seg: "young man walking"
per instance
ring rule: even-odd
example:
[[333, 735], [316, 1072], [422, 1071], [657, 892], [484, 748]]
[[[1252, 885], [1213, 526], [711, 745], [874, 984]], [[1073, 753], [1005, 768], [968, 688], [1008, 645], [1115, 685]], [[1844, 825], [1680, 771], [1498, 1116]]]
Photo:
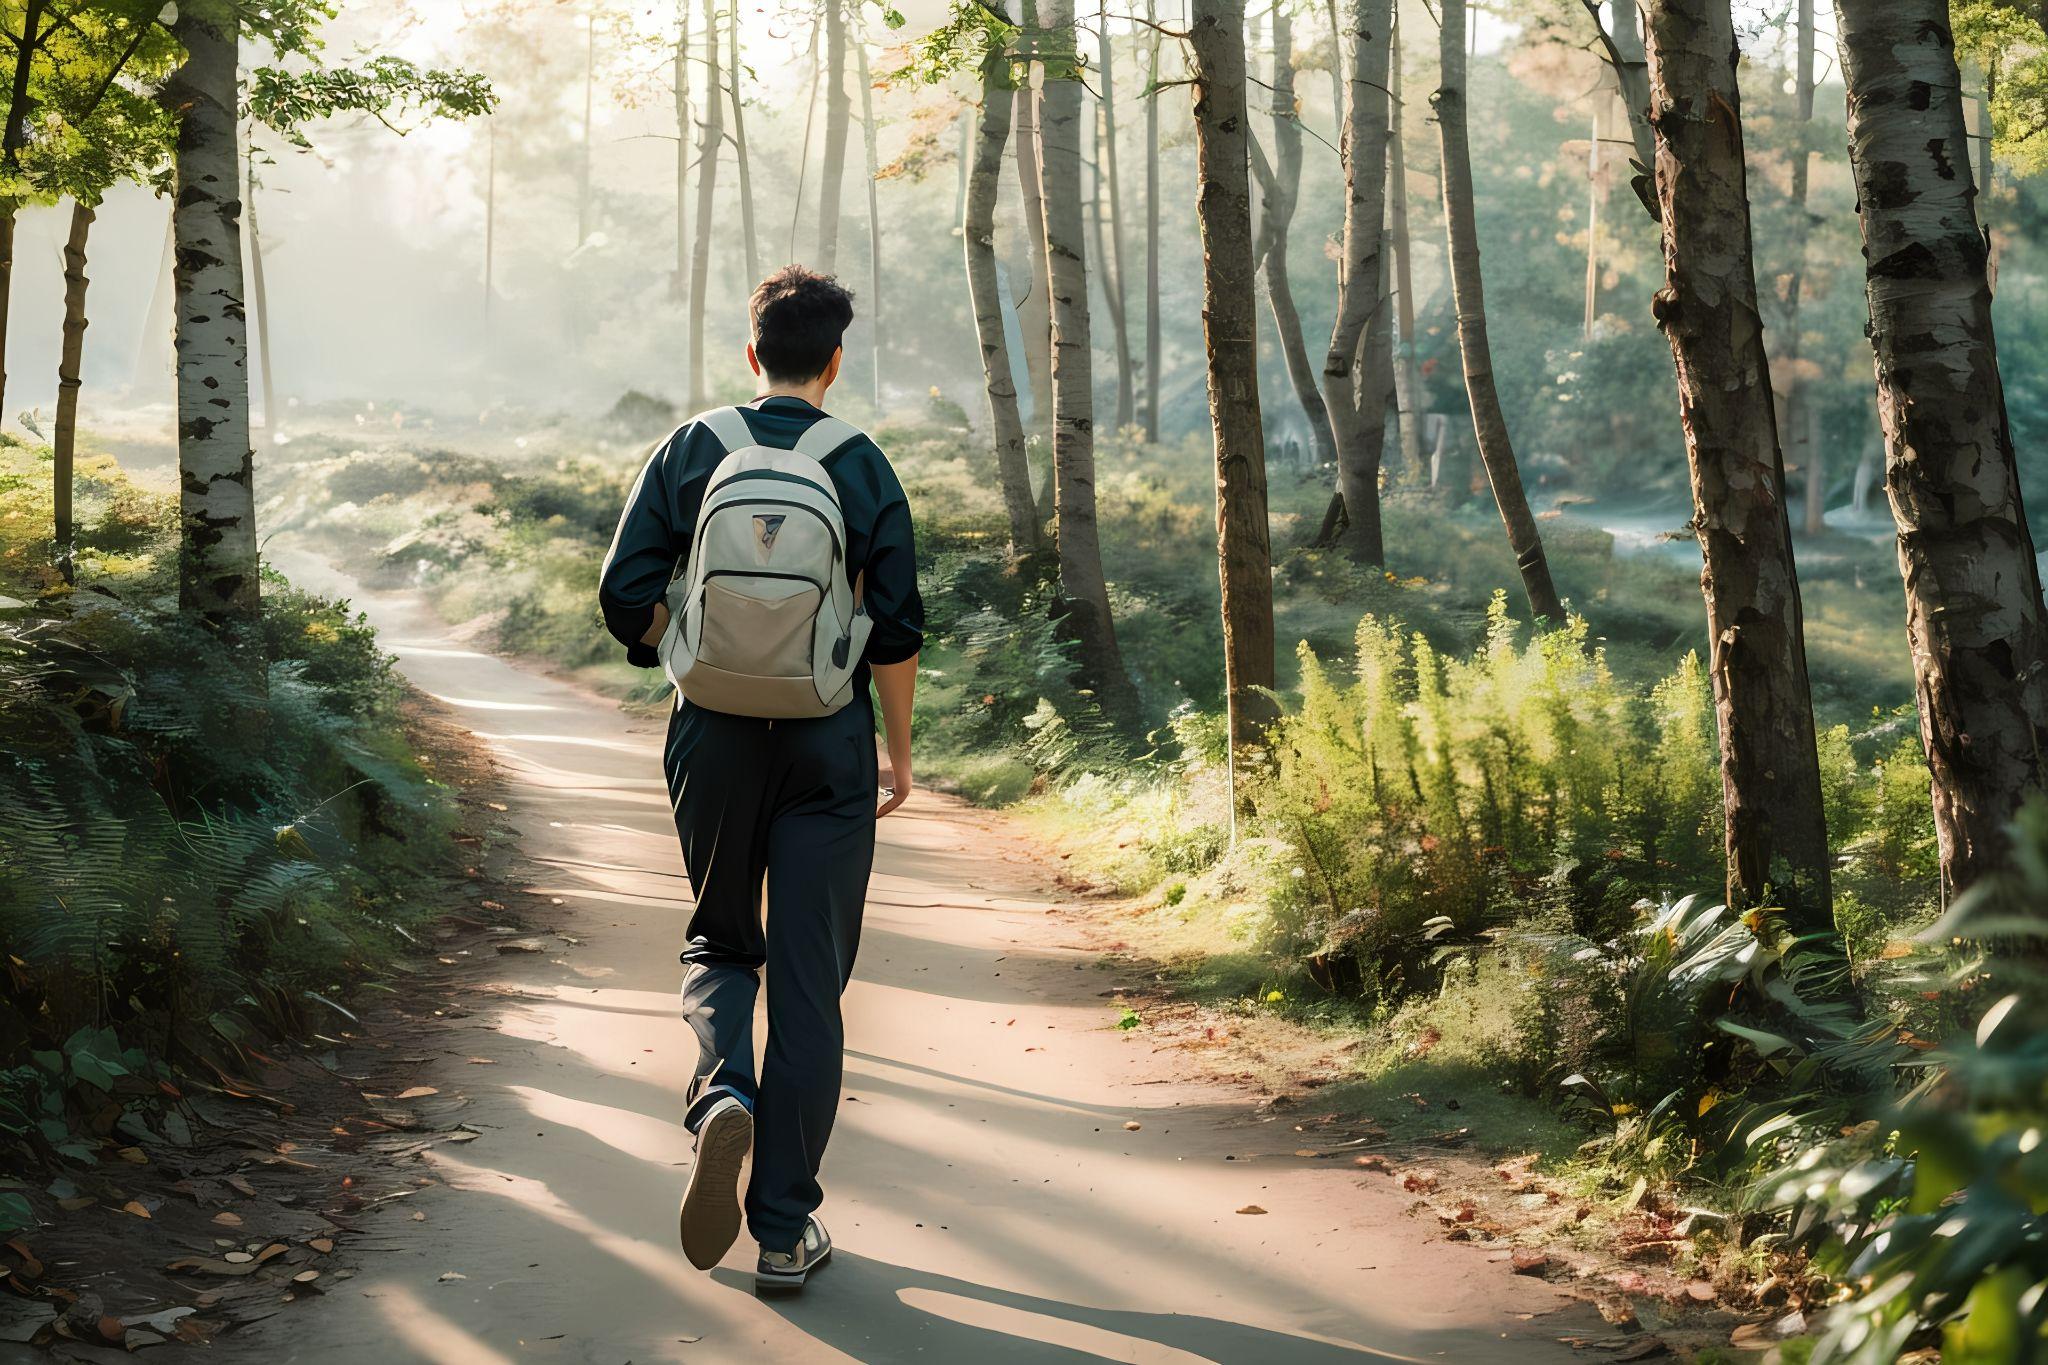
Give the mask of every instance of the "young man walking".
[[[895, 472], [874, 441], [822, 411], [842, 361], [841, 337], [853, 317], [851, 296], [832, 279], [792, 265], [765, 279], [751, 296], [749, 361], [762, 383], [754, 403], [699, 415], [656, 448], [629, 497], [600, 577], [604, 622], [636, 665], [665, 665], [680, 682], [663, 763], [695, 903], [687, 931], [681, 998], [700, 1050], [684, 1120], [697, 1148], [681, 1210], [681, 1243], [694, 1266], [711, 1269], [739, 1233], [738, 1172], [752, 1149], [744, 1221], [759, 1246], [757, 1285], [795, 1288], [830, 1254], [817, 1175], [839, 1101], [844, 1045], [840, 1000], [854, 964], [878, 818], [897, 808], [911, 791], [910, 715], [922, 624], [910, 512]], [[756, 1075], [752, 1023], [762, 970], [769, 978], [766, 1056]], [[869, 680], [880, 703], [891, 776], [879, 781]]]

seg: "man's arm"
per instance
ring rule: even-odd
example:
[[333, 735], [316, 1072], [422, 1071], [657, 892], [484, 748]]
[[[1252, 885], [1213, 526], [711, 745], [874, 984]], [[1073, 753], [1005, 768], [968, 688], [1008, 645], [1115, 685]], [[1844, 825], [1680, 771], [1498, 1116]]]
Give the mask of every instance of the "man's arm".
[[919, 656], [913, 654], [900, 662], [871, 664], [876, 693], [881, 707], [884, 732], [891, 772], [887, 786], [889, 793], [877, 807], [877, 818], [887, 815], [903, 804], [912, 790], [911, 717]]
[[669, 463], [681, 438], [680, 434], [653, 451], [628, 497], [600, 575], [599, 602], [607, 628], [626, 647], [629, 662], [650, 668], [659, 664], [654, 649], [666, 624], [666, 607], [663, 598], [679, 552], [672, 519]]

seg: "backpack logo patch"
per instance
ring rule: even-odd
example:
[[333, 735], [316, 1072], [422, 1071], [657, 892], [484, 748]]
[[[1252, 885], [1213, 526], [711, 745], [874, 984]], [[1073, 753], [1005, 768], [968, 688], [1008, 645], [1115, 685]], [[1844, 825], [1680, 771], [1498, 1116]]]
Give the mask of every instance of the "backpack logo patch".
[[764, 563], [772, 552], [774, 544], [786, 519], [786, 515], [755, 515], [752, 519], [758, 550], [761, 559]]

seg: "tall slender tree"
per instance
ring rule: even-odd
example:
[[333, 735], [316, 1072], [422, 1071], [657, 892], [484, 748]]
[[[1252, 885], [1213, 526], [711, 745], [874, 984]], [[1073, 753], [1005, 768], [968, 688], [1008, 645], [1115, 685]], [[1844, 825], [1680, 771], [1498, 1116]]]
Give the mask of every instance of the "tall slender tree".
[[178, 438], [181, 536], [180, 603], [183, 608], [225, 628], [253, 622], [259, 611], [259, 575], [248, 401], [247, 344], [240, 225], [237, 58], [240, 29], [239, 11], [227, 6], [182, 5], [172, 29], [187, 55], [165, 91], [169, 104], [181, 110], [174, 159], [174, 207]]
[[[674, 180], [675, 210], [675, 266], [671, 279], [671, 299], [681, 301], [686, 297], [691, 265], [691, 248], [689, 182], [692, 156], [691, 137], [693, 130], [690, 97], [690, 0], [676, 0], [676, 35], [670, 56], [670, 84], [675, 123], [676, 158]], [[493, 168], [495, 164], [495, 128], [493, 124]]]
[[1385, 560], [1378, 488], [1382, 454], [1361, 401], [1361, 355], [1365, 335], [1381, 292], [1389, 112], [1386, 84], [1393, 12], [1393, 0], [1354, 0], [1337, 50], [1345, 69], [1341, 155], [1346, 189], [1334, 324], [1322, 368], [1321, 387], [1330, 418], [1336, 451], [1338, 491], [1345, 523], [1344, 544], [1361, 561], [1377, 564]]
[[1289, 231], [1298, 201], [1302, 160], [1302, 140], [1292, 66], [1291, 22], [1284, 9], [1275, 8], [1272, 26], [1273, 79], [1271, 83], [1274, 156], [1270, 166], [1254, 137], [1245, 139], [1262, 200], [1253, 255], [1264, 284], [1290, 381], [1308, 427], [1316, 465], [1333, 465], [1337, 454], [1327, 406], [1317, 385], [1317, 374], [1307, 348], [1289, 277]]
[[1797, 583], [1770, 375], [1754, 279], [1735, 37], [1729, 0], [1648, 0], [1645, 9], [1658, 194], [1667, 276], [1653, 309], [1673, 351], [1682, 424], [1690, 466], [1722, 765], [1729, 903], [1737, 909], [1780, 906], [1791, 928], [1819, 944], [1835, 944], [1830, 902], [1830, 865]]
[[866, 51], [865, 32], [855, 36], [856, 72], [861, 91], [861, 110], [868, 219], [869, 255], [867, 326], [870, 344], [871, 400], [878, 415], [883, 406], [883, 369], [884, 299], [882, 289], [882, 232], [878, 201], [879, 166], [876, 119]]
[[84, 200], [74, 200], [64, 256], [64, 311], [56, 421], [52, 446], [54, 471], [53, 498], [55, 555], [62, 575], [68, 583], [74, 577], [73, 476], [75, 441], [84, 337], [88, 322], [86, 308], [88, 235], [96, 213]]
[[1107, 715], [1127, 726], [1135, 723], [1139, 707], [1119, 650], [1102, 568], [1096, 510], [1091, 332], [1080, 176], [1083, 100], [1073, 0], [1048, 0], [1041, 6], [1040, 61], [1044, 79], [1039, 106], [1040, 165], [1045, 205], [1046, 254], [1051, 282], [1054, 495], [1063, 633], [1076, 642], [1079, 681], [1096, 694]]
[[[1034, 59], [1024, 61], [1015, 98], [1016, 120], [1015, 161], [1021, 199], [1028, 277], [1017, 312], [1031, 397], [1030, 431], [1042, 440], [1051, 439], [1052, 416], [1050, 283], [1046, 250], [1045, 201], [1040, 162], [1040, 67]], [[1025, 54], [1027, 58], [1036, 43], [1037, 9], [1034, 0], [1023, 0]]]
[[1655, 143], [1650, 121], [1650, 86], [1637, 6], [1632, 0], [1609, 0], [1612, 28], [1601, 14], [1602, 0], [1580, 0], [1595, 27], [1628, 122], [1635, 154], [1631, 187], [1653, 220], [1659, 211], [1652, 171], [1655, 159]]
[[728, 87], [733, 125], [733, 134], [747, 281], [750, 285], [762, 279], [751, 172], [751, 159], [745, 124], [742, 77], [746, 70], [740, 59], [739, 38], [739, 16], [736, 6], [727, 23], [728, 44]]
[[1156, 443], [1160, 439], [1159, 420], [1162, 355], [1162, 333], [1160, 313], [1160, 247], [1159, 158], [1160, 144], [1158, 94], [1163, 38], [1156, 27], [1155, 0], [1147, 0], [1145, 13], [1150, 40], [1148, 89], [1145, 93], [1145, 179], [1146, 325], [1144, 371], [1145, 396], [1144, 428], [1147, 441]]
[[1395, 305], [1396, 330], [1393, 363], [1404, 477], [1425, 483], [1428, 478], [1422, 442], [1422, 413], [1428, 410], [1415, 357], [1416, 321], [1404, 134], [1402, 47], [1397, 8], [1390, 48], [1390, 124], [1387, 205], [1387, 245], [1391, 258], [1391, 288]]
[[1848, 100], [1849, 148], [1862, 223], [1879, 414], [1885, 438], [1886, 490], [1895, 516], [1922, 736], [1933, 778], [1933, 805], [1944, 878], [1954, 891], [1974, 883], [2005, 852], [2005, 826], [2023, 797], [2048, 785], [2048, 628], [1995, 347], [1986, 247], [1973, 205], [1974, 187], [1955, 170], [1969, 164], [1964, 102], [1943, 0], [1836, 0], [1836, 28]]
[[846, 153], [851, 114], [850, 98], [847, 92], [847, 23], [843, 0], [823, 0], [822, 22], [825, 34], [825, 123], [821, 170], [817, 248], [817, 269], [830, 275], [836, 267]]
[[1229, 736], [1234, 752], [1260, 743], [1277, 712], [1272, 699], [1275, 674], [1271, 569], [1264, 448], [1258, 382], [1254, 248], [1251, 221], [1243, 0], [1193, 0], [1189, 45], [1193, 56], [1199, 188], [1196, 208], [1203, 245], [1204, 334], [1216, 470], [1218, 548]]
[[1808, 145], [1814, 108], [1814, 69], [1815, 49], [1814, 0], [1795, 0], [1794, 142], [1791, 172], [1792, 226], [1790, 236], [1791, 267], [1784, 285], [1786, 370], [1781, 380], [1786, 401], [1782, 422], [1790, 463], [1803, 471], [1805, 486], [1804, 531], [1817, 535], [1825, 529], [1825, 452], [1809, 410], [1801, 366], [1801, 308], [1806, 276], [1805, 259], [1812, 221], [1808, 206], [1812, 153]]
[[1529, 507], [1494, 378], [1487, 327], [1468, 138], [1465, 84], [1467, 67], [1465, 0], [1443, 0], [1440, 36], [1440, 84], [1432, 99], [1438, 117], [1442, 167], [1442, 189], [1460, 353], [1478, 447], [1534, 616], [1561, 623], [1564, 615], [1534, 516]]
[[723, 102], [720, 98], [720, 59], [716, 0], [703, 0], [703, 17], [705, 34], [704, 59], [707, 71], [696, 170], [696, 211], [689, 292], [689, 403], [693, 412], [709, 405], [705, 340], [711, 241], [714, 233], [715, 199], [718, 161], [723, 139]]
[[1032, 492], [1025, 440], [1004, 317], [1005, 304], [995, 248], [995, 217], [1005, 146], [1009, 138], [1016, 95], [1015, 68], [1008, 46], [1014, 33], [1001, 9], [990, 6], [1001, 27], [990, 39], [980, 67], [982, 99], [962, 214], [966, 272], [981, 356], [996, 471], [1009, 522], [1012, 547], [1020, 552], [1038, 549], [1041, 542], [1041, 522]]
[[[1117, 430], [1131, 425], [1135, 417], [1135, 377], [1128, 323], [1123, 202], [1119, 172], [1114, 77], [1114, 52], [1106, 14], [1098, 13], [1100, 141], [1098, 168], [1099, 182], [1107, 192], [1107, 223], [1108, 253], [1101, 266], [1111, 317], [1118, 379], [1115, 414]], [[1096, 221], [1103, 223], [1103, 216], [1099, 207]]]

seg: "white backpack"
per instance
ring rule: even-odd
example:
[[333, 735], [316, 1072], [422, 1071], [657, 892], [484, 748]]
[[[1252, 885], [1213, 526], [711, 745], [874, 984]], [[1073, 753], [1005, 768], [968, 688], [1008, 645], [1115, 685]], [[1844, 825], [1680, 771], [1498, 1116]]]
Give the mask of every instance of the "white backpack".
[[763, 718], [819, 717], [835, 713], [852, 698], [852, 676], [861, 660], [873, 625], [848, 578], [844, 524], [836, 489], [820, 460], [861, 433], [845, 421], [826, 416], [807, 429], [791, 451], [759, 444], [738, 408], [722, 408], [697, 417], [727, 451], [707, 483], [687, 564], [667, 589], [670, 622], [657, 649], [663, 666], [683, 697], [707, 710]]

